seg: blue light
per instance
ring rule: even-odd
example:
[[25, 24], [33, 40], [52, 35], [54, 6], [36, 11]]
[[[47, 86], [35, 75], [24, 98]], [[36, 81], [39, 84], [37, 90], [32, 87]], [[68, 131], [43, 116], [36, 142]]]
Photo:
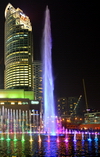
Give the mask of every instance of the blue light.
[[49, 135], [54, 136], [56, 136], [56, 134], [57, 133], [53, 132]]
[[96, 141], [98, 141], [98, 138], [93, 139]]
[[88, 141], [91, 142], [93, 140], [90, 138], [88, 138]]

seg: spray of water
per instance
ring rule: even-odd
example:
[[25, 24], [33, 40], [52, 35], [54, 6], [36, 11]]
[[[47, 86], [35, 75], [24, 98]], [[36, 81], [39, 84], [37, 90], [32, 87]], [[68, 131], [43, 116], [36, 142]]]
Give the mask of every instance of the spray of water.
[[56, 132], [56, 120], [55, 115], [54, 98], [54, 93], [53, 95], [54, 88], [52, 72], [52, 52], [51, 35], [50, 18], [50, 13], [47, 5], [45, 13], [45, 21], [43, 35], [43, 44], [42, 53], [43, 57], [42, 55], [43, 61], [43, 85], [44, 93], [43, 91], [44, 95], [44, 131], [49, 132], [51, 134], [55, 134]]

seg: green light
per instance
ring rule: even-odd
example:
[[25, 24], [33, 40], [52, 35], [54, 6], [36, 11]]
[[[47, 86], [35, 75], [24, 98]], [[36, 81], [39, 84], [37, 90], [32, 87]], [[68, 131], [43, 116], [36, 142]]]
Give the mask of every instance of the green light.
[[25, 140], [23, 137], [21, 141], [24, 142]]
[[21, 141], [24, 142], [25, 141], [24, 134], [22, 134], [22, 138]]
[[3, 137], [1, 138], [0, 139], [0, 140], [4, 140], [4, 137]]
[[23, 98], [21, 99], [25, 98], [30, 100], [34, 100], [34, 92], [32, 91], [25, 91], [22, 89], [12, 89], [6, 90], [0, 89], [0, 98], [13, 98], [17, 99], [18, 98]]
[[17, 141], [16, 137], [13, 141]]
[[5, 140], [9, 141], [12, 139], [8, 138]]

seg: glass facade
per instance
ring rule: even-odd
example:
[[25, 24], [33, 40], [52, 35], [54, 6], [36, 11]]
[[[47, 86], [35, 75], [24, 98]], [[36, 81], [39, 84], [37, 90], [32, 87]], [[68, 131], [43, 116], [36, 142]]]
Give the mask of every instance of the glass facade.
[[32, 32], [32, 28], [29, 17], [24, 14], [22, 10], [18, 8], [16, 9], [9, 3], [6, 8], [5, 11], [5, 52], [5, 89], [23, 89], [27, 91], [31, 91], [32, 89], [33, 84], [32, 75], [32, 59], [33, 49]]

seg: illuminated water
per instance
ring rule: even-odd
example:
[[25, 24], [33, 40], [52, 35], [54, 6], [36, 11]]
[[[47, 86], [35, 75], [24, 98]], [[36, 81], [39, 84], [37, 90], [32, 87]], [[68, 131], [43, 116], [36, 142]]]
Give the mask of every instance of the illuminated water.
[[66, 137], [67, 136], [59, 136], [59, 142], [57, 142], [57, 137], [55, 136], [50, 136], [50, 142], [48, 142], [48, 136], [40, 135], [41, 140], [39, 143], [39, 135], [33, 135], [33, 140], [31, 143], [29, 140], [29, 135], [27, 134], [25, 134], [25, 141], [22, 141], [20, 140], [22, 135], [18, 135], [17, 133], [17, 141], [13, 141], [13, 134], [9, 136], [11, 140], [7, 141], [6, 139], [6, 135], [4, 135], [5, 139], [4, 140], [0, 140], [0, 157], [5, 156], [5, 157], [9, 156], [26, 157], [36, 157], [41, 156], [48, 157], [52, 157], [71, 156], [85, 156], [83, 157], [90, 156], [99, 156], [100, 154], [100, 135], [97, 135], [97, 136], [96, 140], [95, 137], [96, 135], [91, 135], [91, 141], [88, 140], [89, 136], [90, 135], [86, 134], [84, 136], [84, 140], [82, 140], [82, 134], [76, 134], [76, 140], [73, 138], [75, 138], [73, 134], [68, 134], [67, 139], [68, 137], [68, 141], [67, 142], [65, 141]]
[[9, 137], [9, 133], [14, 133], [16, 139], [16, 133], [21, 133], [23, 134], [25, 132], [36, 132], [38, 130], [39, 126], [38, 119], [39, 119], [39, 115], [37, 111], [33, 111], [31, 115], [31, 110], [27, 111], [28, 110], [24, 111], [19, 109], [20, 110], [8, 109], [3, 106], [2, 107], [1, 109], [0, 107], [0, 131], [5, 132], [7, 133], [8, 139]]
[[52, 51], [51, 34], [50, 19], [50, 15], [48, 7], [46, 7], [45, 17], [45, 21], [43, 35], [43, 47], [42, 51], [43, 57], [42, 55], [43, 61], [43, 85], [44, 93], [43, 91], [44, 95], [44, 129], [46, 132], [50, 132], [50, 134], [55, 134], [56, 130], [55, 114], [54, 103], [54, 93], [53, 95], [54, 88], [52, 72]]

